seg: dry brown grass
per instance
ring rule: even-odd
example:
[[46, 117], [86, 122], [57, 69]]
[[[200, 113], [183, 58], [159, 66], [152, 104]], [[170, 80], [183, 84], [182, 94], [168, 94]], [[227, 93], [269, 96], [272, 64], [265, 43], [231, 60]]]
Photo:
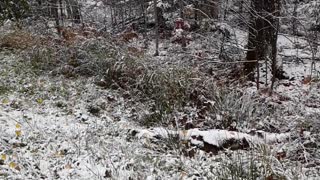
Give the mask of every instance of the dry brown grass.
[[39, 40], [41, 39], [37, 38], [30, 33], [22, 30], [17, 30], [0, 37], [0, 48], [20, 49], [22, 49], [21, 50], [29, 48], [35, 45], [41, 41]]
[[129, 54], [134, 56], [137, 57], [143, 57], [145, 53], [145, 50], [140, 48], [129, 46], [127, 49], [127, 50]]

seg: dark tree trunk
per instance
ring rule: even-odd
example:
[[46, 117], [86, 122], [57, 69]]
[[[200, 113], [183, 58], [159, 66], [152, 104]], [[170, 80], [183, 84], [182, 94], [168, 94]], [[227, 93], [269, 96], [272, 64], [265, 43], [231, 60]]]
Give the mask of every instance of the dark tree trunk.
[[272, 77], [271, 85], [270, 90], [270, 95], [272, 95], [272, 90], [273, 92], [274, 85], [276, 78], [280, 79], [281, 78], [276, 76], [280, 74], [277, 72], [280, 72], [279, 68], [277, 65], [277, 40], [279, 28], [279, 24], [280, 10], [281, 6], [280, 5], [280, 0], [268, 0], [269, 7], [268, 5], [267, 7], [269, 8], [268, 11], [270, 14], [266, 19], [273, 24], [269, 24], [269, 30], [267, 36], [269, 38], [268, 40], [271, 47], [271, 57]]
[[147, 31], [147, 20], [146, 13], [146, 9], [145, 4], [146, 6], [145, 0], [143, 0], [143, 2], [141, 4], [141, 9], [143, 17], [143, 30], [144, 44], [144, 48], [146, 49], [148, 48], [148, 44]]
[[64, 26], [64, 18], [63, 5], [62, 0], [59, 0], [59, 7], [60, 13], [61, 25]]
[[248, 38], [248, 43], [247, 47], [248, 49], [246, 57], [246, 61], [248, 61], [244, 63], [244, 73], [246, 77], [247, 75], [248, 80], [254, 81], [254, 70], [256, 66], [257, 55], [256, 48], [256, 37], [255, 22], [253, 17], [251, 17], [251, 22], [250, 22]]
[[71, 1], [72, 9], [73, 22], [76, 23], [81, 23], [81, 11], [80, 7], [81, 8], [79, 3], [75, 0], [69, 0]]
[[195, 24], [197, 27], [198, 25], [199, 18], [198, 14], [199, 4], [197, 0], [194, 4], [195, 8], [194, 14]]
[[155, 40], [156, 47], [155, 54], [153, 55], [158, 56], [159, 54], [159, 49], [158, 51], [159, 47], [159, 16], [157, 4], [157, 0], [155, 0], [153, 1], [154, 9], [155, 23], [156, 25], [155, 32], [156, 30], [155, 37], [156, 35]]
[[247, 61], [258, 60], [255, 62], [248, 62], [244, 63], [244, 73], [248, 78], [250, 80], [254, 80], [254, 71], [255, 67], [258, 67], [257, 63], [262, 60], [266, 61], [271, 58], [272, 68], [272, 74], [275, 74], [277, 67], [276, 68], [277, 60], [276, 58], [277, 54], [277, 49], [276, 42], [277, 44], [278, 26], [278, 18], [280, 14], [280, 0], [251, 0], [251, 9], [250, 14], [251, 16], [249, 28], [248, 43]]
[[50, 8], [48, 9], [49, 13], [49, 17], [53, 17], [55, 20], [56, 28], [59, 35], [61, 35], [62, 34], [61, 29], [60, 19], [59, 14], [59, 9], [58, 0], [50, 0], [49, 3], [50, 7], [49, 5]]
[[297, 22], [298, 24], [297, 19], [297, 10], [299, 1], [298, 0], [294, 0], [294, 6], [292, 23], [292, 29], [293, 35], [297, 35], [298, 34], [297, 31]]

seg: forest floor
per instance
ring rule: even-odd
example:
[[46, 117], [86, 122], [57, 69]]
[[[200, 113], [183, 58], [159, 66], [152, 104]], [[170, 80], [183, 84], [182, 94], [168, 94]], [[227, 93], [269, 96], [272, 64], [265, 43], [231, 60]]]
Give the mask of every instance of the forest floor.
[[[217, 48], [209, 42], [204, 46], [205, 42], [199, 38], [191, 43], [186, 51], [166, 41], [160, 43], [160, 56], [156, 57], [151, 56], [154, 51], [150, 49], [142, 57], [130, 59], [129, 63], [124, 61], [111, 67], [113, 73], [123, 73], [118, 76], [108, 74], [87, 76], [87, 72], [80, 76], [76, 76], [68, 71], [68, 66], [61, 65], [48, 70], [43, 70], [41, 62], [46, 56], [38, 52], [36, 59], [33, 51], [30, 56], [30, 50], [10, 50], [3, 48], [0, 54], [0, 179], [149, 179], [320, 179], [320, 82], [316, 77], [311, 82], [306, 79], [311, 67], [310, 54], [303, 40], [298, 40], [301, 48], [298, 53], [301, 59], [295, 58], [297, 50], [293, 50], [292, 37], [280, 35], [278, 44], [279, 54], [283, 55], [283, 66], [289, 79], [277, 81], [273, 95], [269, 97], [263, 82], [266, 77], [262, 77], [261, 89], [257, 90], [254, 82], [239, 82], [228, 75], [233, 72], [229, 65], [218, 63]], [[105, 55], [99, 51], [94, 62], [108, 58], [110, 54]], [[237, 142], [238, 135], [245, 139], [251, 142], [249, 146]], [[241, 31], [236, 31], [235, 40], [246, 39]], [[134, 72], [141, 71], [146, 72], [133, 77], [130, 70], [134, 66]], [[260, 131], [268, 135], [259, 137], [262, 141], [254, 139]], [[181, 104], [181, 107], [171, 110], [171, 103]], [[139, 46], [141, 41], [130, 42], [129, 46]], [[194, 92], [199, 92], [194, 103], [191, 97]], [[116, 86], [108, 84], [108, 78], [116, 82]], [[205, 58], [195, 57], [200, 50]], [[131, 79], [140, 79], [134, 85], [130, 84]], [[189, 133], [188, 137], [181, 137], [181, 133]], [[213, 88], [201, 87], [212, 83]], [[88, 49], [101, 47], [91, 46], [89, 41]], [[171, 111], [170, 115], [157, 115]], [[225, 147], [223, 142], [232, 139]], [[186, 90], [187, 99], [183, 87], [191, 88]], [[203, 38], [215, 37], [209, 34]], [[134, 60], [138, 65], [130, 64]], [[125, 58], [132, 56], [125, 53]], [[161, 82], [152, 84], [148, 81]], [[131, 78], [123, 80], [126, 75]], [[200, 89], [188, 91], [195, 87]], [[121, 70], [129, 71], [128, 75]], [[161, 98], [167, 100], [160, 103]], [[272, 136], [274, 140], [267, 141]], [[178, 96], [183, 98], [173, 99]], [[204, 103], [200, 97], [204, 97]], [[66, 46], [70, 49], [75, 47]]]

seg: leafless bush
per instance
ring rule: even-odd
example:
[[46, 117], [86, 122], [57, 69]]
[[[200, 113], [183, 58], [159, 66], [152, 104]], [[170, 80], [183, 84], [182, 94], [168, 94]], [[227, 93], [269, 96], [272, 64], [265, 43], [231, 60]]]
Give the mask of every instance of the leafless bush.
[[25, 31], [20, 30], [16, 30], [12, 32], [4, 35], [5, 36], [0, 37], [0, 48], [17, 49], [25, 49], [30, 47], [38, 43], [40, 41], [30, 33]]

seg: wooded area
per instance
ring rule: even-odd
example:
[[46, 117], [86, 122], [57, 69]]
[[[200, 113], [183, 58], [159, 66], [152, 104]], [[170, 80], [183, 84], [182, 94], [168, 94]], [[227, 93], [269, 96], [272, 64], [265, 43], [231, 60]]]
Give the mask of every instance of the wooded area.
[[168, 179], [316, 179], [320, 178], [320, 36], [320, 0], [99, 0], [1, 0], [0, 6], [0, 179]]

